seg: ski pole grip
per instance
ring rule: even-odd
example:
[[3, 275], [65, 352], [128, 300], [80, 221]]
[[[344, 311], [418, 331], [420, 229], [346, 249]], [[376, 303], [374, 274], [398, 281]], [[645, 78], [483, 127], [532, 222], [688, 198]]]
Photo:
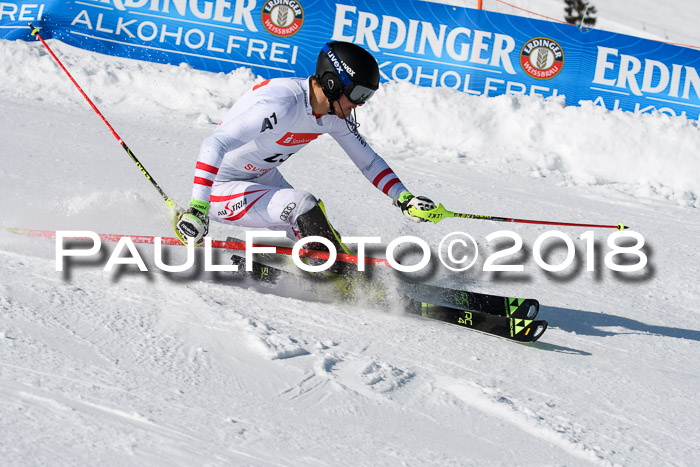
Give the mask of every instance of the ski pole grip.
[[452, 217], [453, 213], [449, 211], [440, 203], [437, 207], [431, 210], [421, 210], [416, 207], [412, 206], [408, 210], [409, 215], [425, 219], [436, 224], [446, 217]]

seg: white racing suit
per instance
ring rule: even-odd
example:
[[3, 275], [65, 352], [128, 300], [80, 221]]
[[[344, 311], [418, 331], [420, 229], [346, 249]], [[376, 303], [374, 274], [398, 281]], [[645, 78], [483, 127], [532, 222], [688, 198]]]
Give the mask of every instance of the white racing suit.
[[244, 227], [285, 230], [292, 239], [298, 238], [296, 219], [315, 206], [318, 200], [308, 192], [292, 188], [277, 169], [286, 159], [322, 134], [327, 133], [333, 137], [370, 182], [394, 201], [406, 188], [383, 159], [374, 152], [359, 133], [351, 131], [345, 121], [334, 115], [314, 115], [310, 104], [309, 78], [279, 78], [264, 81], [242, 96], [233, 106], [215, 131], [202, 144], [196, 166], [192, 198], [211, 202], [210, 218], [216, 221]]

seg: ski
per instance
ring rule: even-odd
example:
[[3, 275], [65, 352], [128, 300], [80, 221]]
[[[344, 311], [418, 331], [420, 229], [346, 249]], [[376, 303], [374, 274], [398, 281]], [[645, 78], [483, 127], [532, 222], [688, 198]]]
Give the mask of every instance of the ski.
[[[413, 301], [423, 302], [460, 309], [475, 311], [510, 318], [534, 320], [539, 311], [539, 303], [536, 299], [508, 297], [461, 290], [447, 287], [424, 284], [417, 284], [402, 282], [400, 286], [400, 293]], [[287, 272], [273, 266], [269, 267], [259, 261], [253, 261], [253, 276], [263, 282], [274, 283], [282, 273]], [[257, 255], [269, 263], [273, 263], [278, 255]], [[232, 258], [236, 264], [243, 259], [237, 252]], [[226, 242], [239, 242], [241, 241], [230, 236]]]
[[466, 291], [447, 287], [424, 284], [405, 284], [402, 291], [414, 300], [461, 309], [476, 311], [509, 318], [527, 319], [532, 320], [536, 317], [539, 311], [539, 302], [535, 299], [510, 297]]
[[516, 318], [511, 318], [468, 310], [462, 310], [449, 307], [422, 302], [411, 302], [407, 310], [411, 313], [420, 315], [425, 318], [433, 319], [464, 327], [479, 332], [519, 342], [528, 343], [537, 341], [544, 333], [548, 326], [547, 321]]
[[[405, 309], [408, 313], [460, 326], [476, 331], [498, 337], [519, 342], [534, 342], [542, 336], [548, 325], [547, 321], [518, 317], [506, 316], [504, 310], [506, 306], [514, 306], [516, 310], [524, 310], [523, 305], [503, 305], [508, 297], [491, 296], [486, 294], [475, 294], [476, 298], [483, 301], [475, 303], [488, 303], [489, 297], [494, 297], [492, 302], [500, 304], [493, 313], [430, 303], [426, 301], [413, 299], [404, 294]], [[274, 266], [264, 264], [258, 261], [253, 261], [251, 265], [251, 271], [245, 271], [248, 277], [259, 283], [270, 285], [275, 285], [286, 279], [294, 280], [305, 279], [305, 277]], [[434, 296], [436, 291], [446, 297], [453, 297], [448, 292], [460, 292], [452, 289], [429, 286]], [[234, 253], [231, 258], [234, 264], [238, 264], [240, 272], [246, 265], [244, 258]], [[464, 306], [469, 303], [464, 298], [458, 305]], [[515, 299], [523, 300], [522, 304], [536, 301], [529, 299]]]

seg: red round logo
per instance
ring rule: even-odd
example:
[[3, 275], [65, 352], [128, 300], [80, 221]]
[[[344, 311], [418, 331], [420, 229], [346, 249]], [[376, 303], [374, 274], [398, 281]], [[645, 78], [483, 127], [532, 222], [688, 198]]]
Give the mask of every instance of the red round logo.
[[540, 37], [529, 40], [523, 47], [520, 53], [520, 64], [524, 71], [530, 76], [536, 79], [544, 80], [553, 78], [560, 73], [563, 68], [564, 62], [564, 54], [560, 45], [552, 39]]
[[263, 25], [268, 32], [276, 36], [283, 37], [291, 36], [299, 31], [304, 21], [304, 13], [300, 3], [295, 0], [267, 0], [263, 5], [261, 16]]

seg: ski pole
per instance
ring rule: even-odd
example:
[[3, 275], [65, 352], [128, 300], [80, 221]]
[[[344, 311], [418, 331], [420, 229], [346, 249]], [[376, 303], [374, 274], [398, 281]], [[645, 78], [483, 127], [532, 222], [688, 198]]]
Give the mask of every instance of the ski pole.
[[35, 28], [31, 23], [27, 23], [32, 30], [32, 36], [36, 36], [76, 87], [92, 108], [98, 115], [109, 129], [119, 143], [146, 178], [147, 178], [162, 197], [167, 205], [171, 210], [171, 214], [175, 207], [175, 202], [167, 195], [137, 158], [126, 144], [83, 90], [58, 58], [44, 40], [39, 33], [39, 28]]
[[436, 224], [446, 218], [451, 217], [502, 222], [508, 222], [547, 225], [598, 228], [608, 228], [620, 230], [629, 228], [621, 223], [614, 225], [606, 225], [562, 222], [552, 221], [530, 220], [511, 218], [482, 215], [461, 213], [453, 212], [448, 210], [440, 203], [437, 207], [432, 210], [426, 211], [421, 210], [415, 207], [410, 207], [408, 211], [410, 215], [428, 220]]

